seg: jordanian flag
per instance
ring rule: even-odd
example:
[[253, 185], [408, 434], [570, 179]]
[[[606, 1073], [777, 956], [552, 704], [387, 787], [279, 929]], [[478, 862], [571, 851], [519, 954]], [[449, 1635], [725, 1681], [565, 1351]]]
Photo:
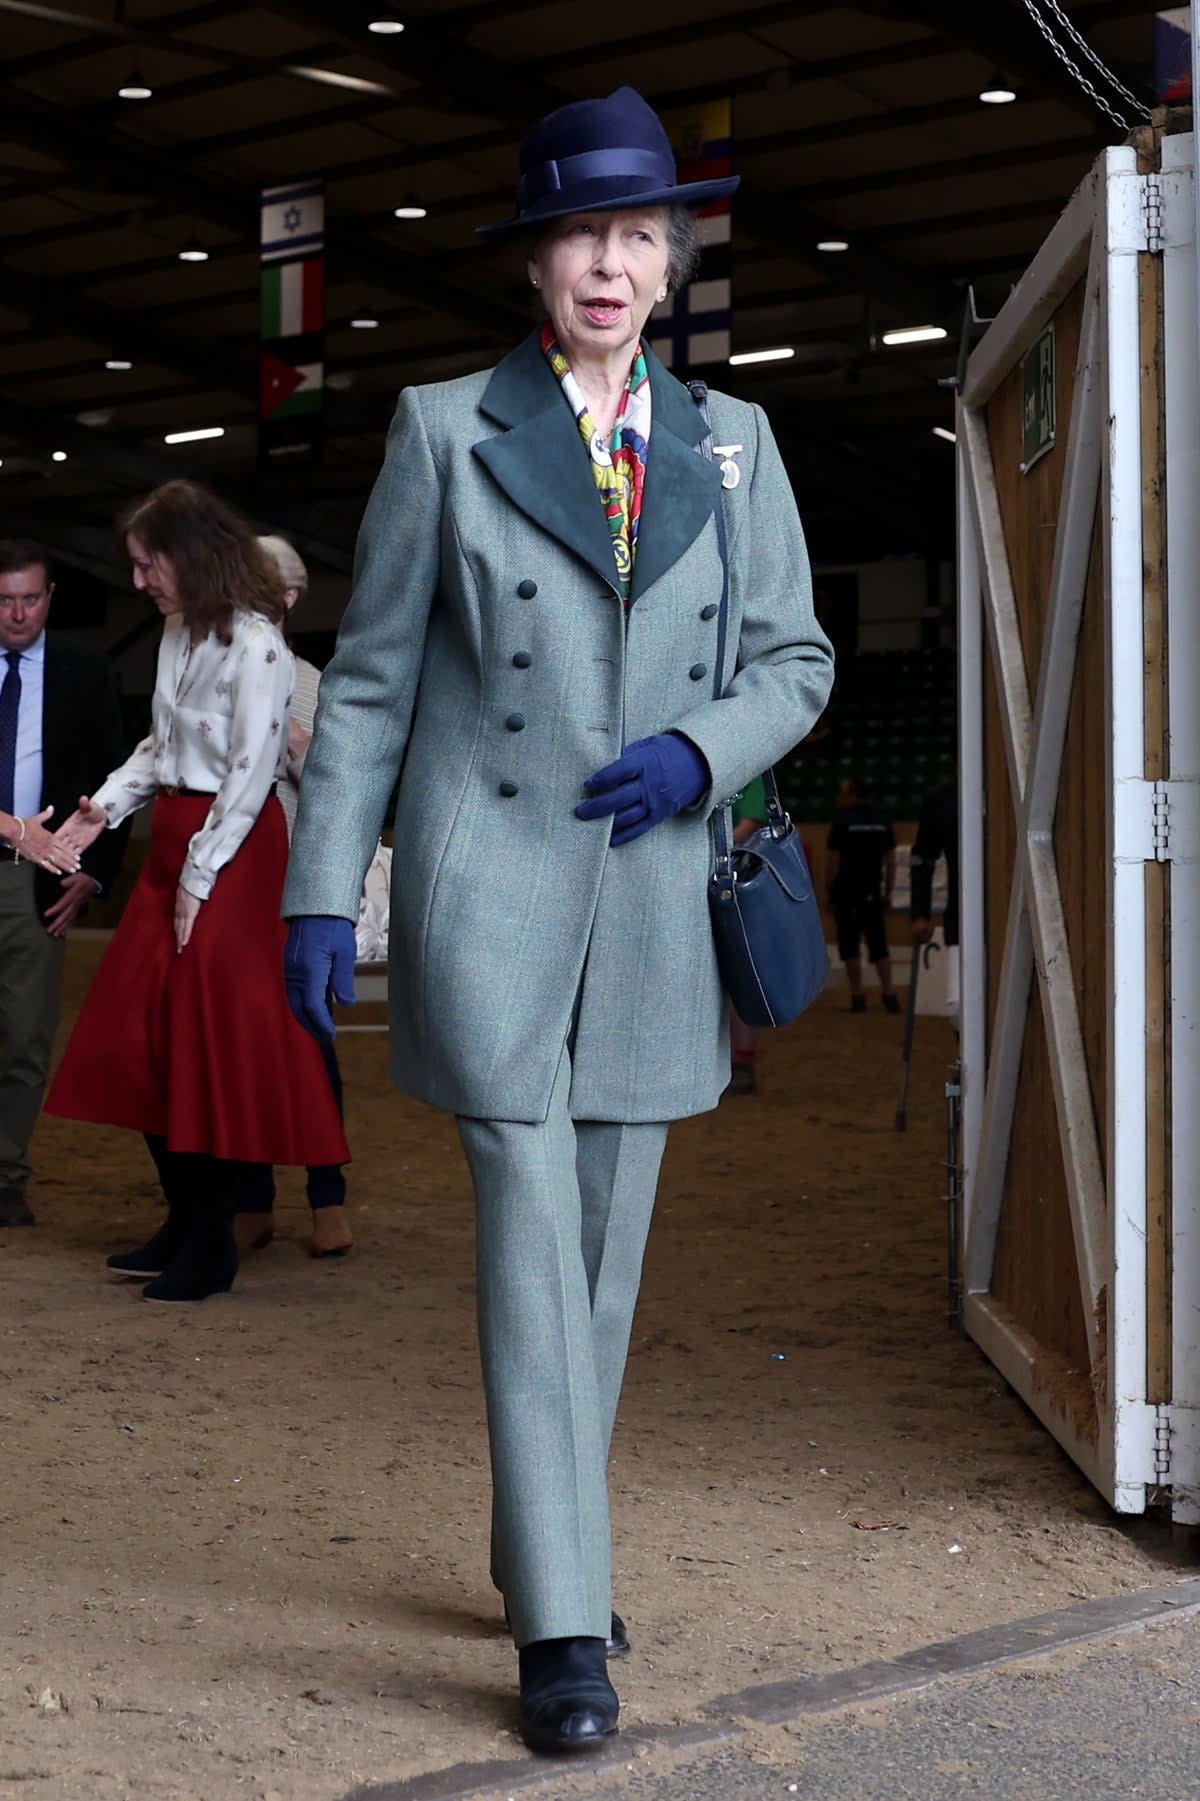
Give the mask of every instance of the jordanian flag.
[[324, 328], [324, 264], [322, 258], [309, 258], [305, 260], [264, 265], [261, 274], [261, 322], [260, 337], [264, 340], [293, 337], [320, 331]]
[[324, 375], [324, 363], [319, 361], [295, 365], [287, 362], [264, 349], [260, 354], [260, 418], [273, 420], [320, 412], [322, 404]]

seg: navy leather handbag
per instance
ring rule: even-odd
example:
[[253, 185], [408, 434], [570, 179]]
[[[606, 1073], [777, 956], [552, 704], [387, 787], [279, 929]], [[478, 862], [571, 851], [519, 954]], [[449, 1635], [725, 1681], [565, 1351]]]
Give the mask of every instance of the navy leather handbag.
[[[799, 834], [781, 803], [774, 769], [763, 772], [769, 823], [737, 846], [731, 845], [726, 808], [718, 807], [710, 819], [715, 860], [709, 883], [709, 899], [719, 971], [727, 995], [744, 1024], [754, 1027], [784, 1026], [795, 1020], [823, 990], [828, 976], [828, 959], [822, 918]], [[729, 556], [723, 498], [717, 500], [716, 521], [723, 572], [713, 699], [723, 698], [729, 603]], [[707, 429], [700, 451], [713, 460], [712, 431], [708, 413], [706, 383], [695, 381], [689, 385]]]

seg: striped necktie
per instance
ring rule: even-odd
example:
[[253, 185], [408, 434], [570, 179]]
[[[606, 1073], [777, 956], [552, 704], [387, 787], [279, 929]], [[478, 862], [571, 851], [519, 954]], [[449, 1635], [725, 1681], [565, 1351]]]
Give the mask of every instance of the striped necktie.
[[11, 814], [14, 810], [15, 769], [21, 685], [19, 652], [10, 650], [4, 654], [8, 667], [0, 692], [0, 809]]

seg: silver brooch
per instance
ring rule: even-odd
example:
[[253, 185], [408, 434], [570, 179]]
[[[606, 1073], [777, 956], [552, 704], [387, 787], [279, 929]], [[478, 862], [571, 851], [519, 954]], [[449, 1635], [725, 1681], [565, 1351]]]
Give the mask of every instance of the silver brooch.
[[740, 481], [741, 470], [733, 458], [743, 450], [744, 446], [740, 444], [721, 446], [714, 444], [713, 449], [714, 456], [721, 459], [722, 485], [724, 489], [730, 490], [736, 487]]

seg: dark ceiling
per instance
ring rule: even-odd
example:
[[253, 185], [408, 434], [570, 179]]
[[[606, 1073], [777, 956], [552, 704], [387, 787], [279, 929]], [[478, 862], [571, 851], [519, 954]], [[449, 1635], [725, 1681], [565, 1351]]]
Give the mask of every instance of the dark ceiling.
[[[732, 94], [735, 166], [744, 178], [734, 209], [734, 348], [793, 345], [790, 362], [710, 375], [716, 384], [766, 404], [786, 452], [816, 553], [827, 561], [908, 552], [945, 553], [952, 540], [952, 454], [931, 428], [952, 421], [949, 390], [968, 283], [988, 312], [1020, 273], [1097, 151], [1123, 137], [1048, 49], [1022, 0], [866, 0], [854, 5], [644, 0], [633, 9], [563, 0], [403, 0], [398, 9], [340, 0], [246, 7], [223, 0], [66, 0], [63, 8], [0, 0], [4, 60], [0, 142], [0, 530], [39, 530], [100, 575], [120, 575], [111, 520], [128, 499], [172, 473], [205, 478], [302, 541], [311, 558], [344, 570], [397, 389], [490, 365], [529, 325], [526, 283], [511, 254], [485, 247], [472, 228], [509, 212], [518, 137], [552, 106], [630, 81], [661, 108]], [[327, 181], [328, 441], [323, 469], [264, 475], [255, 468], [258, 194], [262, 184], [315, 176]], [[1072, 0], [1071, 21], [1149, 107], [1153, 5], [1125, 0]], [[948, 328], [942, 345], [890, 350], [878, 342], [886, 326], [927, 323]], [[166, 448], [165, 432], [219, 423], [227, 435], [213, 444]], [[982, 105], [977, 94], [1000, 72], [1017, 91], [1013, 105]], [[115, 98], [136, 64], [154, 95], [141, 103]], [[429, 208], [424, 221], [400, 223], [392, 210], [412, 192]], [[381, 37], [367, 27], [381, 16], [403, 20], [404, 32]], [[177, 260], [193, 236], [211, 255], [202, 265]], [[350, 328], [363, 306], [380, 320], [375, 331]], [[841, 255], [816, 250], [832, 234], [851, 244]], [[104, 370], [113, 356], [133, 361], [125, 374]]]

